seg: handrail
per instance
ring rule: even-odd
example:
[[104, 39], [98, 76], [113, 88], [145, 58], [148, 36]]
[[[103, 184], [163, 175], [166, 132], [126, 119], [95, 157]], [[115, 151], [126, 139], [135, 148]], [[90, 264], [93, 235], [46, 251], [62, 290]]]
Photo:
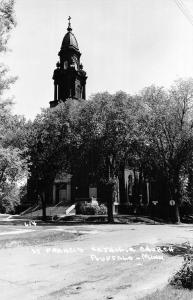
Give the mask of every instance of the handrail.
[[67, 210], [66, 208], [66, 215], [68, 215], [72, 209], [73, 210], [75, 208], [75, 204], [71, 205]]
[[37, 205], [37, 204], [34, 205], [28, 208], [24, 211], [19, 214], [22, 216], [23, 216], [23, 215], [31, 212]]
[[62, 201], [61, 201], [54, 206], [55, 207], [56, 207], [60, 205], [60, 204], [64, 202]]

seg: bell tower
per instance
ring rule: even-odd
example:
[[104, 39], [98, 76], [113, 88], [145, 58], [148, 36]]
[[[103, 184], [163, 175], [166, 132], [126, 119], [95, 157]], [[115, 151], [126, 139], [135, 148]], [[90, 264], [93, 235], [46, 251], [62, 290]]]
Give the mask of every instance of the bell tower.
[[61, 102], [65, 102], [67, 98], [80, 99], [86, 99], [86, 81], [87, 77], [82, 65], [80, 61], [81, 54], [79, 50], [78, 45], [76, 38], [72, 32], [71, 23], [71, 16], [68, 19], [68, 25], [67, 32], [64, 37], [62, 43], [61, 48], [58, 54], [59, 60], [56, 65], [57, 68], [54, 71], [53, 77], [54, 83], [54, 100], [50, 102], [50, 107], [54, 107]]

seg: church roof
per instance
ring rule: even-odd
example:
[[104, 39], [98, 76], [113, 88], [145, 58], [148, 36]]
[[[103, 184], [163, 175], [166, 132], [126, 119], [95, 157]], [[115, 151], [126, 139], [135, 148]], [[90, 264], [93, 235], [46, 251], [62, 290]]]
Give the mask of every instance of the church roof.
[[71, 23], [70, 24], [70, 20], [69, 18], [69, 22], [67, 30], [68, 31], [64, 37], [63, 40], [61, 48], [61, 50], [65, 50], [69, 48], [71, 48], [79, 51], [78, 44], [75, 36], [72, 32]]

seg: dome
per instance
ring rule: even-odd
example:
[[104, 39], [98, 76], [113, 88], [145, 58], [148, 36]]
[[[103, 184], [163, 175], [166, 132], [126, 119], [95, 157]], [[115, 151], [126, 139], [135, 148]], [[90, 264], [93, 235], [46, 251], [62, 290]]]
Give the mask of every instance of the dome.
[[66, 50], [64, 49], [72, 48], [76, 50], [79, 50], [77, 41], [74, 35], [68, 27], [68, 31], [64, 37], [63, 40], [62, 44], [61, 49], [63, 49]]

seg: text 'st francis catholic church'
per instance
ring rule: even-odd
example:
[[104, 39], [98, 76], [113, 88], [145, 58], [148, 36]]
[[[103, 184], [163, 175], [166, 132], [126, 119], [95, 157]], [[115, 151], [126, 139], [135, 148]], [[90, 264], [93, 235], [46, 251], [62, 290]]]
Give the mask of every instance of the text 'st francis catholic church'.
[[[56, 107], [59, 103], [64, 102], [68, 99], [85, 100], [86, 102], [86, 83], [87, 77], [80, 60], [81, 55], [76, 37], [73, 33], [70, 20], [70, 16], [67, 31], [62, 42], [61, 48], [58, 54], [59, 60], [56, 65], [53, 76], [54, 86], [54, 100], [50, 101], [50, 108]], [[52, 186], [52, 191], [46, 199], [47, 205], [52, 206], [61, 204], [62, 206], [67, 207], [79, 200], [87, 200], [95, 198], [105, 202], [109, 197], [109, 193], [104, 186], [94, 186], [89, 183], [88, 174], [83, 173], [81, 174], [72, 174], [62, 173], [57, 175]], [[143, 179], [139, 171], [128, 167], [126, 162], [125, 166], [121, 173], [120, 177], [117, 180], [116, 191], [114, 199], [114, 210], [124, 213], [128, 213], [129, 207], [136, 202], [141, 202], [137, 204], [148, 206], [149, 202], [149, 183]]]

